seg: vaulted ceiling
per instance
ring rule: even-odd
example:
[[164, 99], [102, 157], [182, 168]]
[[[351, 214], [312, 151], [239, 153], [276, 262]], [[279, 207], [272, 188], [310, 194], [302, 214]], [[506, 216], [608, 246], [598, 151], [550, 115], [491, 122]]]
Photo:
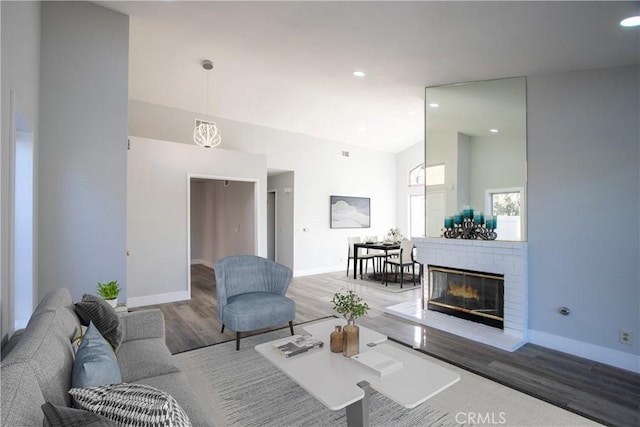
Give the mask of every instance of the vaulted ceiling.
[[[157, 1], [123, 2], [102, 1], [100, 5], [130, 15], [130, 98], [161, 105], [304, 134], [390, 152], [397, 152], [424, 139], [424, 87], [441, 84], [639, 63], [640, 54], [640, 29], [624, 29], [619, 26], [620, 19], [640, 12], [640, 2], [537, 2], [393, 2], [310, 1], [286, 2]], [[214, 71], [207, 72], [199, 65], [204, 58], [214, 62]], [[357, 70], [365, 72], [367, 76], [358, 78], [351, 73]]]

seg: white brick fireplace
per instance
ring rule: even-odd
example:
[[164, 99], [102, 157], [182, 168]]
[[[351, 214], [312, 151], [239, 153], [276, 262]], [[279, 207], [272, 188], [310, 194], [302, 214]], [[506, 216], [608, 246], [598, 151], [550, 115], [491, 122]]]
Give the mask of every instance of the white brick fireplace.
[[[414, 242], [417, 249], [417, 261], [423, 264], [426, 272], [429, 265], [504, 275], [504, 330], [499, 329], [434, 311], [423, 309], [423, 301], [419, 300], [408, 302], [385, 308], [388, 313], [509, 351], [514, 351], [527, 342], [528, 316], [527, 299], [528, 295], [527, 276], [527, 242], [511, 242], [433, 238], [415, 238]], [[423, 295], [428, 295], [425, 288]]]

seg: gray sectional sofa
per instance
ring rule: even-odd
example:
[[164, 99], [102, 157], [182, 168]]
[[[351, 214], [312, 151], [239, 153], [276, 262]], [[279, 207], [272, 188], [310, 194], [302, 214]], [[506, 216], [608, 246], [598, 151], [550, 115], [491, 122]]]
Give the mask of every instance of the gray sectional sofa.
[[[67, 289], [61, 288], [46, 295], [35, 310], [26, 328], [16, 333], [2, 349], [1, 376], [1, 414], [2, 426], [43, 426], [42, 404], [50, 402], [56, 405], [71, 406], [71, 398], [67, 391], [71, 388], [71, 376], [74, 354], [72, 340], [80, 334], [80, 321], [75, 311], [73, 302]], [[207, 412], [191, 389], [186, 377], [172, 361], [172, 356], [165, 344], [164, 317], [159, 309], [120, 313], [119, 317], [123, 332], [123, 340], [117, 352], [117, 359], [121, 370], [123, 382], [145, 384], [162, 390], [172, 395], [188, 415], [194, 427], [214, 425]]]

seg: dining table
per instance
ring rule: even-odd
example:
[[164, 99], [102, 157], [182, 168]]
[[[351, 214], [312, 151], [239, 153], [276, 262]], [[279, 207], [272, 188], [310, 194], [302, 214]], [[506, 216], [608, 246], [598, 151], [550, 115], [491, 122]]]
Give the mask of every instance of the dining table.
[[400, 249], [400, 243], [382, 242], [363, 242], [361, 243], [354, 243], [354, 250], [353, 254], [354, 258], [354, 269], [353, 278], [356, 279], [358, 271], [358, 259], [359, 249], [361, 248], [377, 250], [381, 250], [385, 252], [385, 260], [388, 256], [388, 252], [391, 250], [395, 250]]

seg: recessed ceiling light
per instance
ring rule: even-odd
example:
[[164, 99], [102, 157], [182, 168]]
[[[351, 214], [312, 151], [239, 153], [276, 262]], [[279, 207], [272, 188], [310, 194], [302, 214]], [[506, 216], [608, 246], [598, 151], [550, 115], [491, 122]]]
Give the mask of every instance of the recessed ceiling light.
[[356, 77], [364, 77], [366, 74], [362, 71], [354, 71], [353, 74]]
[[410, 115], [416, 115], [416, 111], [412, 111], [414, 110], [410, 111], [407, 113]]
[[490, 129], [490, 132], [493, 133], [498, 133], [499, 131], [498, 129], [494, 128]]
[[362, 132], [366, 130], [366, 127], [364, 126], [360, 126], [359, 128], [358, 126], [358, 131]]
[[629, 18], [623, 19], [620, 23], [620, 25], [624, 27], [631, 27], [640, 26], [640, 15], [636, 15], [638, 16], [627, 17]]
[[431, 103], [430, 102], [429, 107], [434, 108], [438, 108], [440, 105], [437, 103]]

